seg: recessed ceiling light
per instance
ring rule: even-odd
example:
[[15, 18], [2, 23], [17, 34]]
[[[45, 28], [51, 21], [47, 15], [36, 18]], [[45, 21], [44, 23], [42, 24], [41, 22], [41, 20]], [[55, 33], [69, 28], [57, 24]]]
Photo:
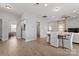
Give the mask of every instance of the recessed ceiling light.
[[49, 4], [44, 4], [45, 7], [49, 6], [47, 5]]
[[56, 12], [60, 10], [62, 8], [58, 7], [56, 7], [52, 10]]
[[55, 10], [55, 11], [59, 11], [60, 9], [60, 7], [56, 7]]
[[76, 10], [73, 10], [73, 12], [76, 12]]
[[11, 9], [11, 7], [9, 6], [5, 6], [6, 8]]

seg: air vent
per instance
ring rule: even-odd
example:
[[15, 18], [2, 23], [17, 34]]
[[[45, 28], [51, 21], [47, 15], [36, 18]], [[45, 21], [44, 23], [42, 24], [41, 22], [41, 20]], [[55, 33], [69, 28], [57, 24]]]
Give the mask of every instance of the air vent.
[[43, 16], [43, 18], [47, 18], [47, 16]]
[[39, 5], [39, 3], [36, 3], [36, 5]]

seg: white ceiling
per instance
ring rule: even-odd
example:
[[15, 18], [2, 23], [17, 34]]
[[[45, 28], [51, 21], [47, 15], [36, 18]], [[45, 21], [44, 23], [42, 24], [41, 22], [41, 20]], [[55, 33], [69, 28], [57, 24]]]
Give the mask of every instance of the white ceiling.
[[[14, 11], [12, 10], [13, 13], [18, 14], [29, 13], [38, 17], [42, 18], [42, 16], [48, 16], [48, 19], [57, 18], [62, 16], [64, 15], [68, 16], [66, 15], [70, 16], [74, 16], [72, 15], [78, 16], [79, 14], [79, 3], [47, 3], [48, 5], [46, 8], [44, 5], [45, 3], [39, 3], [39, 5], [37, 5], [33, 3], [11, 3], [13, 4], [9, 4], [13, 7]], [[60, 9], [59, 11], [56, 11], [58, 12], [52, 11], [57, 7], [61, 8]], [[74, 12], [73, 14], [73, 10], [76, 10], [75, 14]]]

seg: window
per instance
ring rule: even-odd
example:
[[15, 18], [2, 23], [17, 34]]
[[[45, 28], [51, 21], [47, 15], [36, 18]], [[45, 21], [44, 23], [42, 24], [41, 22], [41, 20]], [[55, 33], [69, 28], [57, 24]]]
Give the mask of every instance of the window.
[[11, 32], [16, 32], [16, 24], [11, 24]]
[[59, 24], [59, 31], [63, 32], [64, 30], [64, 24]]
[[49, 26], [48, 29], [50, 32], [52, 30], [52, 26]]
[[66, 21], [64, 20], [60, 21], [58, 21], [58, 31], [63, 32], [65, 31], [66, 27]]

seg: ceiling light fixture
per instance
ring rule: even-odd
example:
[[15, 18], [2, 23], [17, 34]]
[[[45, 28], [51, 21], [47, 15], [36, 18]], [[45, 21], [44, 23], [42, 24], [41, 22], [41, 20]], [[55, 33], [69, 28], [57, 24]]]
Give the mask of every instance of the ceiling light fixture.
[[76, 11], [77, 10], [73, 10], [74, 14]]
[[58, 11], [61, 9], [58, 7], [56, 7], [55, 10]]
[[14, 9], [12, 5], [10, 4], [4, 4], [4, 8], [10, 9]]
[[58, 7], [56, 7], [52, 10], [56, 12], [60, 10], [62, 8]]
[[8, 4], [5, 4], [4, 7], [8, 9], [12, 9], [13, 8], [12, 5]]
[[45, 7], [49, 6], [47, 5], [49, 4], [44, 4]]
[[11, 7], [9, 6], [5, 6], [6, 8], [11, 9]]

